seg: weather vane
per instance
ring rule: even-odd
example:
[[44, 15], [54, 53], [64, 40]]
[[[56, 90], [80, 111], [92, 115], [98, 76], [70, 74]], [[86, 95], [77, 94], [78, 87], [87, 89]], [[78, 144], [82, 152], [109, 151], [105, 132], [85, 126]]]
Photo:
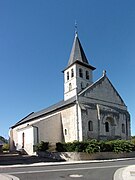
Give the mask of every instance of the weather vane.
[[77, 23], [75, 19], [75, 34], [79, 33], [78, 32], [77, 27]]

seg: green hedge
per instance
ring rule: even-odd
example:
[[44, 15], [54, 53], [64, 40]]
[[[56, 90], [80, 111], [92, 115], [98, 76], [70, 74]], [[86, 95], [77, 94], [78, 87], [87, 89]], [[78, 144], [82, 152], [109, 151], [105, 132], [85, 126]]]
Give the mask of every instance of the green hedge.
[[73, 143], [69, 142], [70, 143], [59, 143], [61, 142], [56, 143], [56, 150], [59, 152], [75, 152], [73, 151], [78, 152], [85, 152], [85, 150], [87, 147], [89, 143], [87, 142], [82, 142], [74, 141]]
[[47, 151], [49, 148], [49, 142], [40, 141], [42, 142], [40, 143], [38, 143], [38, 144], [34, 146], [34, 151]]
[[[131, 142], [133, 141], [124, 140], [120, 140], [104, 141], [98, 141], [94, 139], [93, 140], [78, 142], [80, 141], [75, 141], [71, 143], [71, 142], [66, 143], [62, 143], [60, 142], [56, 143], [56, 151], [61, 152], [84, 152], [88, 153], [105, 152], [116, 152], [114, 153], [130, 152], [135, 151], [135, 143]], [[45, 151], [50, 150], [49, 147], [49, 142], [40, 141], [42, 142], [40, 143], [35, 146], [34, 147], [34, 151]]]
[[101, 150], [99, 151], [104, 152], [113, 152], [117, 153], [122, 152], [131, 152], [135, 150], [135, 146], [131, 141], [123, 140], [115, 140], [111, 141], [101, 141], [99, 142]]
[[89, 153], [102, 152], [113, 152], [117, 153], [126, 152], [131, 152], [135, 150], [135, 144], [130, 141], [124, 140], [120, 140], [104, 141], [98, 141], [94, 139], [90, 141], [80, 142], [76, 141], [72, 143], [56, 143], [56, 150], [59, 152], [85, 152]]
[[59, 152], [84, 152], [91, 153], [98, 152], [100, 151], [100, 147], [97, 141], [98, 140], [93, 140], [89, 141], [81, 142], [76, 141], [72, 143], [56, 143], [56, 150]]
[[2, 150], [3, 151], [9, 151], [9, 145], [10, 144], [6, 143], [4, 145], [3, 143]]

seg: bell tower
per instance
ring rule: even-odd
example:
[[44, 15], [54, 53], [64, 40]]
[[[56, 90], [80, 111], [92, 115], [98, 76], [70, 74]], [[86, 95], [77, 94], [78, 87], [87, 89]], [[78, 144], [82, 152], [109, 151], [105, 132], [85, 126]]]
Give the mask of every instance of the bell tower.
[[74, 96], [75, 96], [81, 91], [85, 88], [93, 83], [92, 71], [96, 69], [96, 68], [90, 65], [86, 57], [83, 49], [79, 39], [78, 36], [77, 32], [76, 31], [72, 49], [70, 55], [70, 56], [67, 67], [66, 68], [63, 72], [64, 72], [64, 100], [66, 100]]

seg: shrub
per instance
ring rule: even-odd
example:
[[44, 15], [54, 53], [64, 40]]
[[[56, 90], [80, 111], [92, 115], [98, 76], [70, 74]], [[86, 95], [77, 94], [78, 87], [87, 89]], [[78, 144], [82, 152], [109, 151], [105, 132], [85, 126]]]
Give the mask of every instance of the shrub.
[[2, 150], [3, 151], [9, 151], [9, 144], [5, 143], [4, 145], [3, 143]]
[[93, 140], [84, 142], [74, 141], [72, 144], [71, 142], [65, 143], [56, 143], [56, 150], [59, 152], [85, 152], [89, 153], [98, 152], [100, 151], [100, 147], [97, 141], [98, 140]]
[[113, 147], [113, 152], [117, 153], [122, 152], [132, 152], [134, 149], [134, 145], [131, 141], [121, 140], [116, 140], [112, 143], [115, 143], [113, 145], [114, 149]]
[[85, 152], [87, 147], [89, 144], [89, 142], [85, 141], [84, 142], [80, 142], [76, 141], [75, 143], [74, 141], [75, 147], [75, 151], [78, 152]]
[[93, 139], [94, 140], [89, 141], [87, 148], [86, 146], [85, 152], [90, 153], [100, 152], [100, 146], [97, 140]]
[[56, 150], [59, 152], [85, 152], [89, 153], [102, 152], [113, 152], [117, 153], [126, 152], [131, 152], [135, 150], [135, 145], [130, 141], [124, 140], [120, 140], [104, 141], [98, 141], [94, 139], [93, 140], [87, 141], [82, 142], [76, 141], [72, 143], [71, 142], [67, 143], [56, 143]]
[[102, 152], [112, 152], [113, 150], [113, 146], [112, 141], [100, 141], [99, 144], [101, 153]]
[[59, 152], [85, 152], [86, 146], [87, 148], [88, 143], [84, 142], [74, 141], [75, 142], [70, 143], [72, 142], [64, 143], [59, 143], [61, 142], [56, 143], [56, 150]]
[[131, 141], [123, 140], [113, 140], [111, 141], [100, 141], [99, 144], [100, 144], [101, 152], [113, 152], [117, 153], [124, 152], [132, 152], [134, 149], [134, 145]]
[[135, 136], [133, 136], [131, 137], [131, 141], [135, 146]]
[[63, 143], [60, 142], [56, 143], [56, 151], [61, 152], [66, 152], [66, 146], [65, 148], [66, 144], [67, 143]]
[[42, 142], [38, 144], [34, 147], [35, 151], [47, 151], [49, 148], [49, 142], [40, 141]]
[[68, 152], [72, 152], [75, 151], [75, 145], [73, 143], [69, 142], [67, 143], [65, 143], [64, 148], [65, 146], [65, 150]]
[[85, 152], [85, 150], [88, 144], [85, 142], [74, 141], [73, 143], [66, 143], [66, 150], [70, 152], [75, 152], [73, 151], [78, 152]]

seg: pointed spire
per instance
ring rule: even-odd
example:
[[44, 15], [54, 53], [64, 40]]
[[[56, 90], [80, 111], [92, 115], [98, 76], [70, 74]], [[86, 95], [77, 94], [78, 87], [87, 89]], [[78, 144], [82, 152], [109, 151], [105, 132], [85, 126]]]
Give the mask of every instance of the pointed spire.
[[91, 64], [90, 66], [88, 61], [87, 59], [81, 44], [79, 38], [78, 39], [78, 34], [76, 30], [75, 32], [75, 36], [71, 52], [70, 57], [68, 63], [68, 67], [74, 63], [77, 62], [85, 65], [88, 66], [93, 70], [96, 68], [91, 66]]
[[88, 61], [86, 57], [80, 42], [78, 36], [77, 32], [76, 34], [75, 32], [75, 36], [71, 52], [69, 60], [68, 65], [69, 66], [75, 62], [75, 61], [79, 61], [84, 62], [88, 64]]

